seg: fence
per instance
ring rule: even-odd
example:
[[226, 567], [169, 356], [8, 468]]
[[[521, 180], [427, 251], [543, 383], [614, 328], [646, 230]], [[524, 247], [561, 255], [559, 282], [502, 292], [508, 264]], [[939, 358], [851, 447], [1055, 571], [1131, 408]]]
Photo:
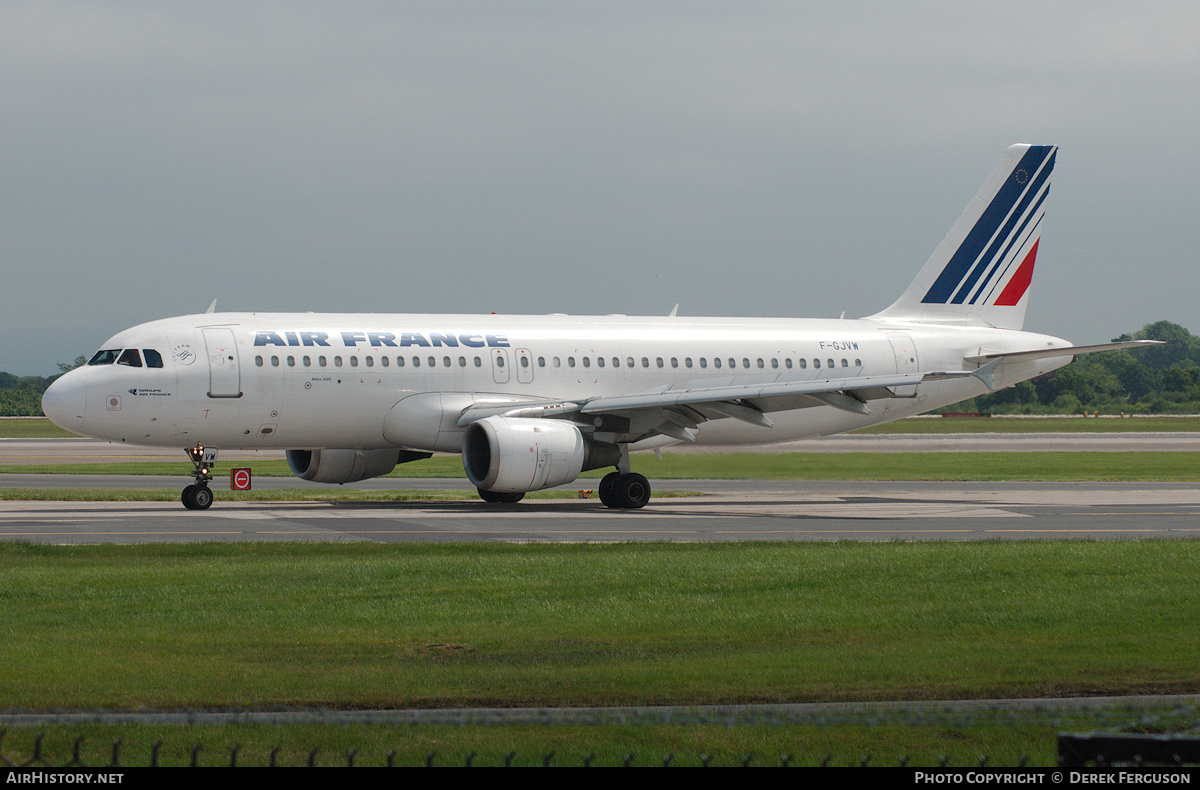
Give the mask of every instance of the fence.
[[[476, 709], [471, 710], [214, 712], [202, 711], [143, 713], [0, 714], [0, 740], [0, 768], [88, 769], [175, 766], [281, 766], [286, 752], [289, 765], [360, 767], [519, 765], [603, 767], [608, 765], [639, 767], [714, 764], [711, 755], [637, 752], [560, 754], [550, 747], [538, 752], [507, 750], [498, 756], [493, 745], [486, 761], [476, 750], [429, 750], [419, 754], [377, 748], [280, 747], [245, 750], [240, 746], [214, 748], [178, 740], [172, 743], [173, 760], [165, 762], [163, 741], [126, 743], [119, 737], [103, 744], [77, 735], [71, 747], [62, 747], [61, 729], [89, 725], [180, 725], [178, 739], [194, 736], [191, 728], [232, 724], [366, 725], [395, 728], [387, 731], [403, 741], [404, 725], [450, 725], [453, 729], [516, 725], [541, 725], [550, 731], [570, 725], [596, 729], [665, 726], [732, 728], [859, 728], [868, 732], [882, 728], [1041, 727], [1057, 731], [1053, 750], [1059, 767], [1168, 766], [1200, 766], [1200, 698], [1178, 698], [1144, 698], [1119, 704], [1111, 700], [1061, 700], [937, 703], [869, 703], [721, 706], [694, 708]], [[816, 754], [795, 752], [725, 754], [721, 765], [757, 766], [826, 766], [972, 768], [1034, 768], [1027, 757], [997, 759], [984, 754], [952, 758], [943, 753], [908, 754], [885, 758], [862, 754]], [[58, 728], [58, 748], [50, 750], [39, 727]]]

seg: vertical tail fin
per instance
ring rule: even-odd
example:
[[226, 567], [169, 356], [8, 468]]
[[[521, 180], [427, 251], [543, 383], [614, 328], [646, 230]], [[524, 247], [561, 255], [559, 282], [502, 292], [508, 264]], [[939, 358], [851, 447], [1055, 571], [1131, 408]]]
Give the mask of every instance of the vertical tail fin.
[[1010, 329], [1022, 328], [1048, 190], [1057, 150], [1055, 146], [1011, 145], [908, 289], [892, 306], [868, 318], [936, 323], [986, 325]]

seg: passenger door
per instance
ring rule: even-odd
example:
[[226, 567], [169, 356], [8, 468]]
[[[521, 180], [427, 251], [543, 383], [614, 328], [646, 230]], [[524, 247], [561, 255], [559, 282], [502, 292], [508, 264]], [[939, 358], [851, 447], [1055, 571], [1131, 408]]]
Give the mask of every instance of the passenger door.
[[210, 383], [208, 395], [213, 398], [241, 398], [240, 379], [240, 368], [236, 340], [232, 329], [226, 327], [202, 328], [209, 363]]

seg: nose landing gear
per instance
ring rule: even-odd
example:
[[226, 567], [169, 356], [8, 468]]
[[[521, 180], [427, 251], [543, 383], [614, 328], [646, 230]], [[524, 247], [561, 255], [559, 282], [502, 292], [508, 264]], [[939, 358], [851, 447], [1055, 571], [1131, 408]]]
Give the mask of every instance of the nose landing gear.
[[[195, 480], [195, 484], [186, 486], [181, 493], [181, 502], [186, 508], [201, 510], [206, 509], [212, 504], [213, 496], [208, 484], [213, 478], [204, 447], [198, 444], [185, 450], [193, 464], [195, 470], [191, 473]], [[215, 460], [215, 451], [210, 451], [210, 458]]]

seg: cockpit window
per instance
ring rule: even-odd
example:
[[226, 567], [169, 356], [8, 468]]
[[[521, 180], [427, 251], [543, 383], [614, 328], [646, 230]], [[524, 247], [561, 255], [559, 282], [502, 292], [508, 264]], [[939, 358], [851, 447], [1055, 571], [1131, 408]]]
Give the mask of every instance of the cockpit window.
[[145, 358], [146, 366], [150, 368], [163, 368], [163, 359], [160, 353], [153, 349], [143, 349], [142, 352]]
[[88, 363], [88, 365], [106, 365], [115, 363], [121, 352], [120, 348], [112, 350], [100, 350], [94, 355]]
[[142, 361], [137, 349], [126, 349], [117, 360], [117, 364], [125, 365], [133, 367], [142, 367]]

